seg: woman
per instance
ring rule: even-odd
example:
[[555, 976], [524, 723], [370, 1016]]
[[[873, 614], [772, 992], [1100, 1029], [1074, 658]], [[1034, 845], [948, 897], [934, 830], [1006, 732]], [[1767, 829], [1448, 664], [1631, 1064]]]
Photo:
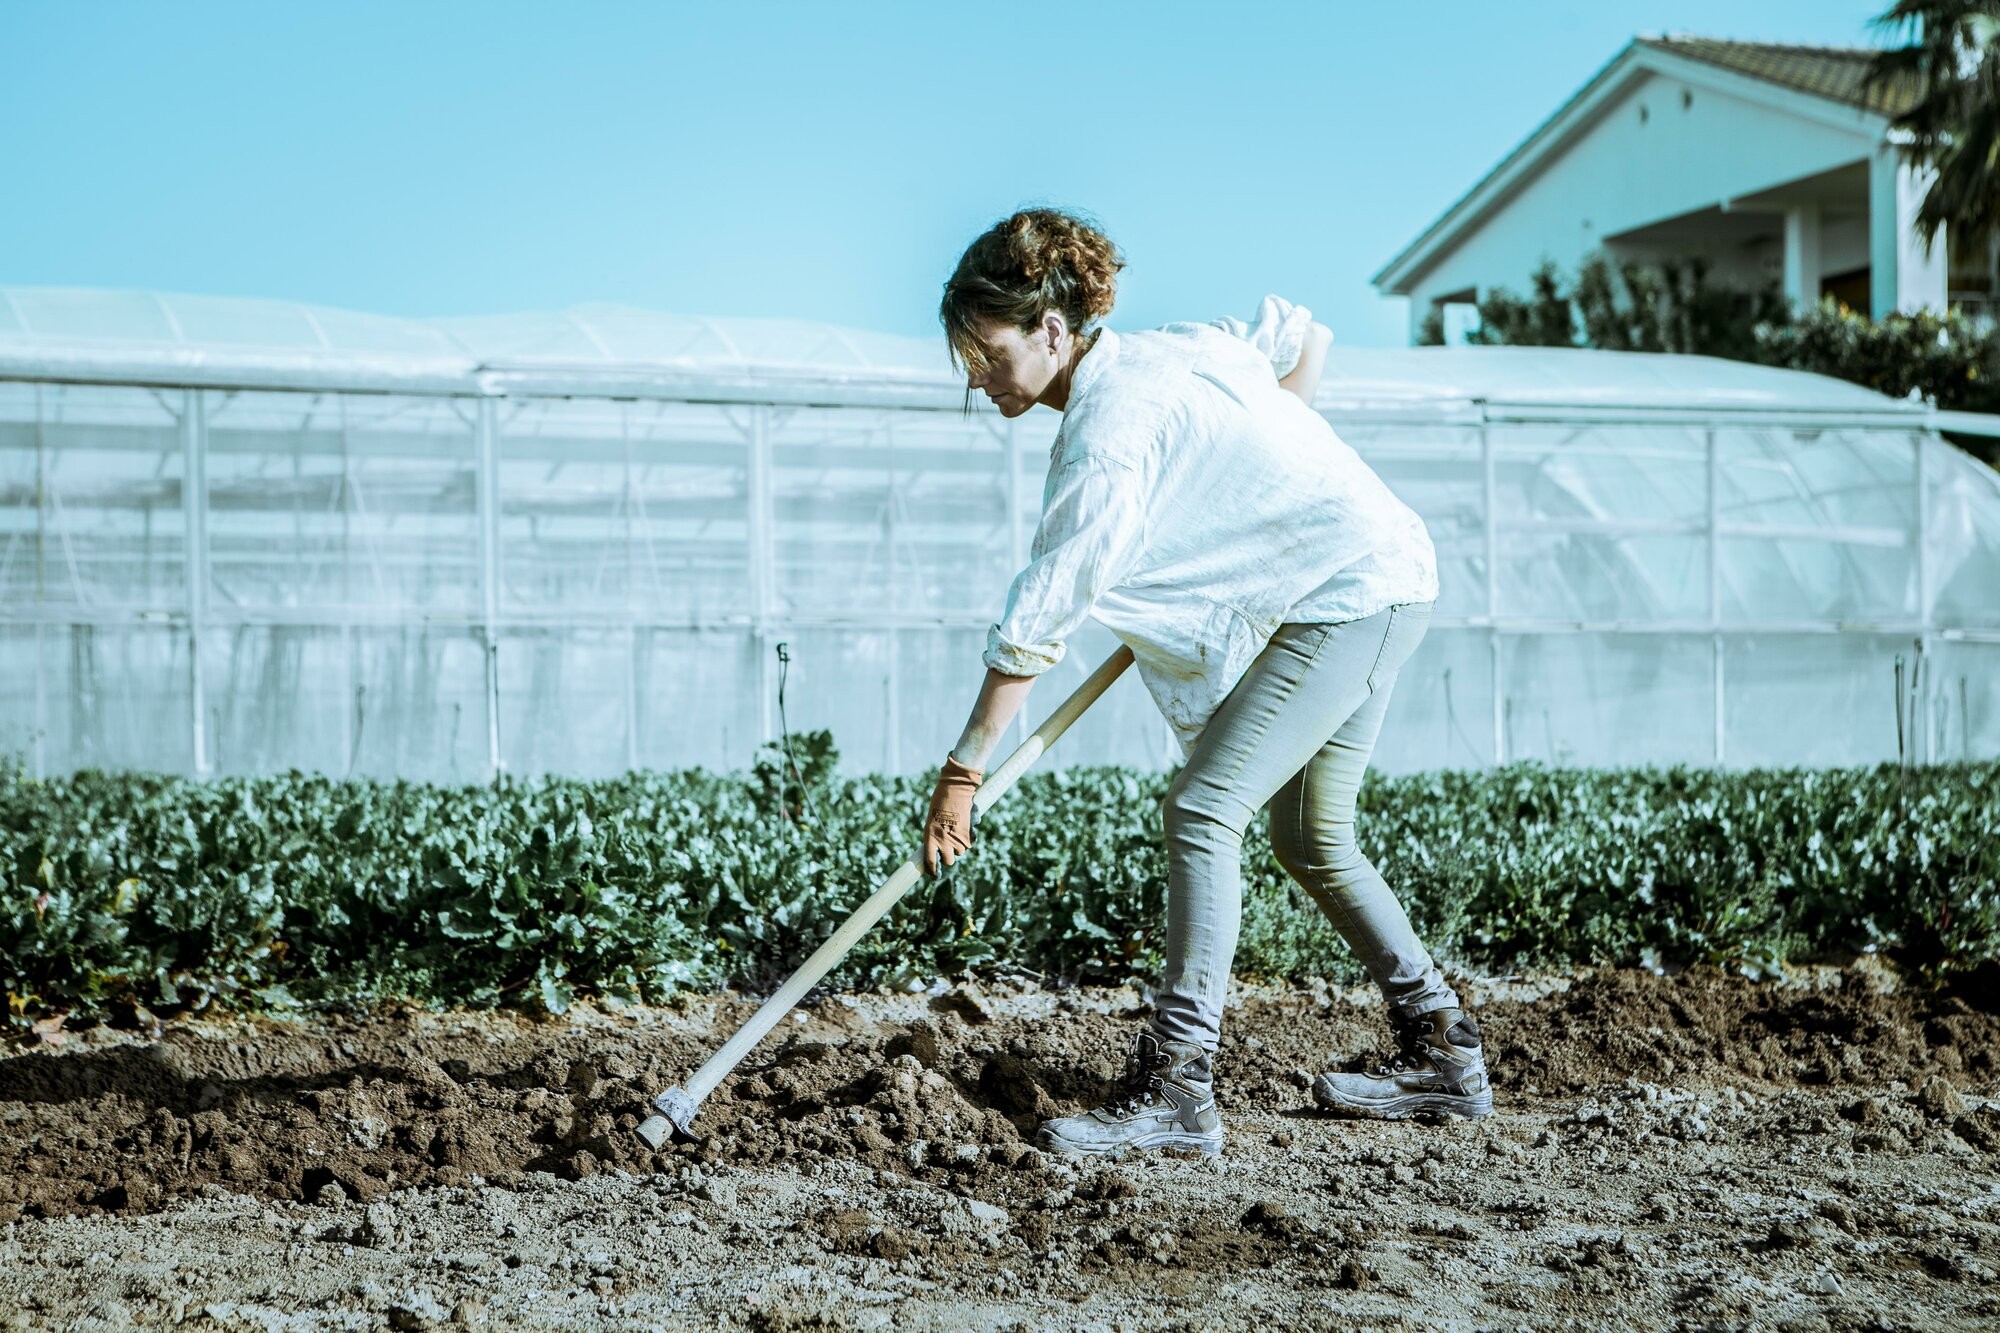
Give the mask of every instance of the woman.
[[1309, 406], [1329, 334], [1302, 309], [1268, 297], [1254, 323], [1180, 324], [1122, 336], [1103, 327], [1123, 261], [1107, 236], [1083, 219], [1050, 209], [1016, 212], [972, 242], [945, 287], [940, 314], [956, 364], [1011, 419], [1042, 403], [1062, 413], [1030, 563], [1012, 583], [1004, 614], [988, 633], [987, 674], [960, 740], [946, 758], [928, 811], [922, 858], [927, 874], [950, 864], [971, 842], [971, 799], [995, 746], [1038, 675], [1060, 662], [1065, 638], [1092, 615], [1132, 648], [1139, 672], [1187, 753], [1164, 805], [1170, 871], [1166, 971], [1149, 1030], [1136, 1034], [1124, 1081], [1107, 1104], [1042, 1126], [1044, 1146], [1084, 1154], [1178, 1145], [1218, 1154], [1224, 1137], [1212, 1090], [1212, 1064], [1240, 916], [1240, 844], [1246, 825], [1267, 802], [1275, 852], [1367, 967], [1388, 1002], [1400, 1054], [1368, 1073], [1325, 1073], [1314, 1082], [1315, 1100], [1336, 1112], [1377, 1117], [1490, 1114], [1491, 1099], [1477, 1026], [1445, 983], [1398, 902], [1354, 841], [1355, 796], [1399, 669], [1423, 637], [1437, 592], [1434, 552], [1424, 526]]

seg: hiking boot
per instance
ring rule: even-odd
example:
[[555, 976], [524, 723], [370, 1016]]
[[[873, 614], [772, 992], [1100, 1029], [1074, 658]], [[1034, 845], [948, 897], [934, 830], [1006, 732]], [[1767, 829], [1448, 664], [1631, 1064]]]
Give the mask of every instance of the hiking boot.
[[1329, 1073], [1320, 1075], [1311, 1086], [1316, 1103], [1333, 1112], [1360, 1117], [1400, 1120], [1419, 1115], [1451, 1115], [1477, 1119], [1492, 1113], [1492, 1095], [1476, 1021], [1453, 1006], [1413, 1015], [1391, 1015], [1400, 1048], [1390, 1061], [1362, 1073]]
[[1136, 1034], [1118, 1090], [1104, 1105], [1083, 1114], [1046, 1121], [1039, 1130], [1038, 1143], [1044, 1148], [1064, 1153], [1105, 1154], [1168, 1147], [1194, 1148], [1211, 1157], [1220, 1155], [1224, 1134], [1213, 1094], [1209, 1056], [1193, 1043], [1160, 1039], [1149, 1031]]

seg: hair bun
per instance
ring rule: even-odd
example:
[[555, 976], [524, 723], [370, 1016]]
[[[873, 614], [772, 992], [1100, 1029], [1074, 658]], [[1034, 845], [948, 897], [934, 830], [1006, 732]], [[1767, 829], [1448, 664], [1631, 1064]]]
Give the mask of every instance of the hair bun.
[[1116, 276], [1124, 264], [1110, 238], [1085, 218], [1053, 209], [1037, 208], [1018, 211], [1000, 224], [1010, 252], [1019, 265], [1023, 278], [1053, 296], [1059, 293], [1081, 297], [1080, 310], [1088, 323], [1108, 315], [1116, 300]]
[[975, 366], [984, 359], [976, 328], [981, 321], [996, 320], [1023, 331], [1032, 328], [1049, 312], [1060, 313], [1073, 332], [1083, 332], [1110, 313], [1116, 300], [1117, 275], [1126, 263], [1111, 239], [1086, 216], [1050, 208], [1022, 209], [992, 226], [968, 247], [946, 285], [939, 315], [955, 357]]

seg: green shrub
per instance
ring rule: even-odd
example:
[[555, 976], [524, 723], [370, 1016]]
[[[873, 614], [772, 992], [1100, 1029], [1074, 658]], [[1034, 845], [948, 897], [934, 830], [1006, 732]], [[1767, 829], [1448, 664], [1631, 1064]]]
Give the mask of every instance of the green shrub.
[[[1467, 340], [1476, 345], [1583, 347], [1625, 351], [1701, 354], [1740, 359], [1758, 359], [1758, 329], [1785, 320], [1786, 304], [1775, 282], [1751, 290], [1709, 280], [1710, 261], [1699, 255], [1653, 262], [1617, 261], [1598, 251], [1580, 262], [1574, 281], [1565, 281], [1553, 261], [1544, 261], [1531, 276], [1529, 294], [1521, 297], [1505, 286], [1492, 287], [1478, 302], [1480, 325]], [[1418, 342], [1434, 345], [1443, 341], [1442, 312], [1434, 310], [1421, 327]]]
[[[1574, 347], [1711, 355], [1831, 376], [1898, 398], [1916, 394], [1951, 412], [2000, 413], [2000, 324], [1969, 317], [1961, 311], [1894, 313], [1877, 320], [1843, 306], [1830, 296], [1809, 307], [1791, 310], [1774, 283], [1750, 289], [1710, 281], [1708, 262], [1698, 255], [1652, 262], [1612, 261], [1600, 251], [1581, 261], [1574, 280], [1566, 280], [1552, 261], [1544, 261], [1531, 276], [1525, 297], [1504, 286], [1493, 287], [1477, 302], [1481, 326], [1468, 337], [1472, 344]], [[1947, 432], [1948, 439], [1988, 464], [2000, 467], [2000, 439]], [[1433, 346], [1444, 341], [1442, 310], [1434, 307], [1421, 322], [1417, 342]]]
[[1767, 322], [1757, 327], [1754, 359], [1762, 363], [1837, 377], [1898, 398], [1915, 393], [1934, 400], [1941, 409], [1985, 413], [2000, 413], [2000, 329], [1972, 320], [1956, 309], [1942, 316], [1932, 311], [1889, 315], [1878, 321], [1844, 308], [1830, 298], [1788, 320]]
[[[777, 774], [639, 773], [602, 781], [506, 780], [484, 788], [286, 776], [201, 782], [87, 771], [56, 782], [0, 773], [0, 980], [14, 1024], [57, 1012], [97, 1015], [120, 1003], [159, 1009], [358, 1002], [389, 994], [442, 1003], [536, 1005], [560, 1012], [578, 992], [626, 1002], [727, 982], [766, 987], [787, 973], [911, 852], [928, 788], [905, 778], [834, 776], [830, 738], [804, 738], [813, 817], [795, 821], [779, 809]], [[1697, 769], [1590, 771], [1527, 766], [1368, 780], [1360, 796], [1360, 837], [1440, 957], [1473, 967], [1710, 960], [1761, 972], [1816, 954], [1883, 948], [1936, 971], [2000, 959], [2000, 765], [1729, 773]], [[981, 820], [975, 852], [941, 881], [921, 883], [842, 965], [840, 984], [895, 984], [1002, 963], [1081, 979], [1153, 975], [1161, 961], [1167, 877], [1159, 814], [1169, 775], [1100, 768], [1033, 775]], [[1236, 965], [1245, 974], [1359, 976], [1338, 936], [1277, 865], [1259, 822], [1246, 837], [1244, 927]]]

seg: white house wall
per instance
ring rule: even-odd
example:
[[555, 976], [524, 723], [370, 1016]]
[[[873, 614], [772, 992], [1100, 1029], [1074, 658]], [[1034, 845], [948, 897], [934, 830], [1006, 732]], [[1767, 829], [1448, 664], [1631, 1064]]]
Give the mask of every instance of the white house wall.
[[1874, 300], [1877, 318], [1893, 309], [1907, 314], [1924, 309], [1944, 309], [1947, 303], [1948, 281], [1948, 232], [1941, 228], [1933, 240], [1925, 241], [1915, 225], [1923, 203], [1937, 179], [1935, 171], [1898, 162], [1888, 169], [1894, 172], [1895, 226], [1893, 234], [1895, 241], [1894, 270], [1896, 277], [1893, 308], [1884, 293]]
[[[1725, 247], [1697, 246], [1682, 242], [1641, 243], [1637, 242], [1618, 242], [1602, 247], [1616, 260], [1652, 263], [1683, 258], [1698, 248], [1711, 263], [1707, 274], [1717, 283], [1741, 286], [1753, 285], [1774, 278], [1783, 261], [1783, 246], [1779, 231], [1781, 219], [1772, 218], [1773, 235], [1768, 239]], [[1518, 292], [1525, 289], [1526, 283], [1508, 282], [1502, 284]], [[1574, 266], [1565, 262], [1566, 269]], [[1862, 262], [1866, 262], [1865, 249]]]
[[[1410, 308], [1413, 331], [1438, 297], [1476, 287], [1482, 295], [1499, 284], [1524, 293], [1534, 270], [1547, 258], [1567, 272], [1602, 244], [1601, 239], [1869, 158], [1873, 147], [1864, 114], [1856, 110], [1853, 132], [1809, 120], [1729, 92], [1646, 71], [1626, 92], [1610, 100], [1596, 122], [1568, 147], [1556, 150], [1544, 169], [1490, 215], [1415, 284]], [[1850, 239], [1842, 236], [1838, 248], [1845, 254]]]

